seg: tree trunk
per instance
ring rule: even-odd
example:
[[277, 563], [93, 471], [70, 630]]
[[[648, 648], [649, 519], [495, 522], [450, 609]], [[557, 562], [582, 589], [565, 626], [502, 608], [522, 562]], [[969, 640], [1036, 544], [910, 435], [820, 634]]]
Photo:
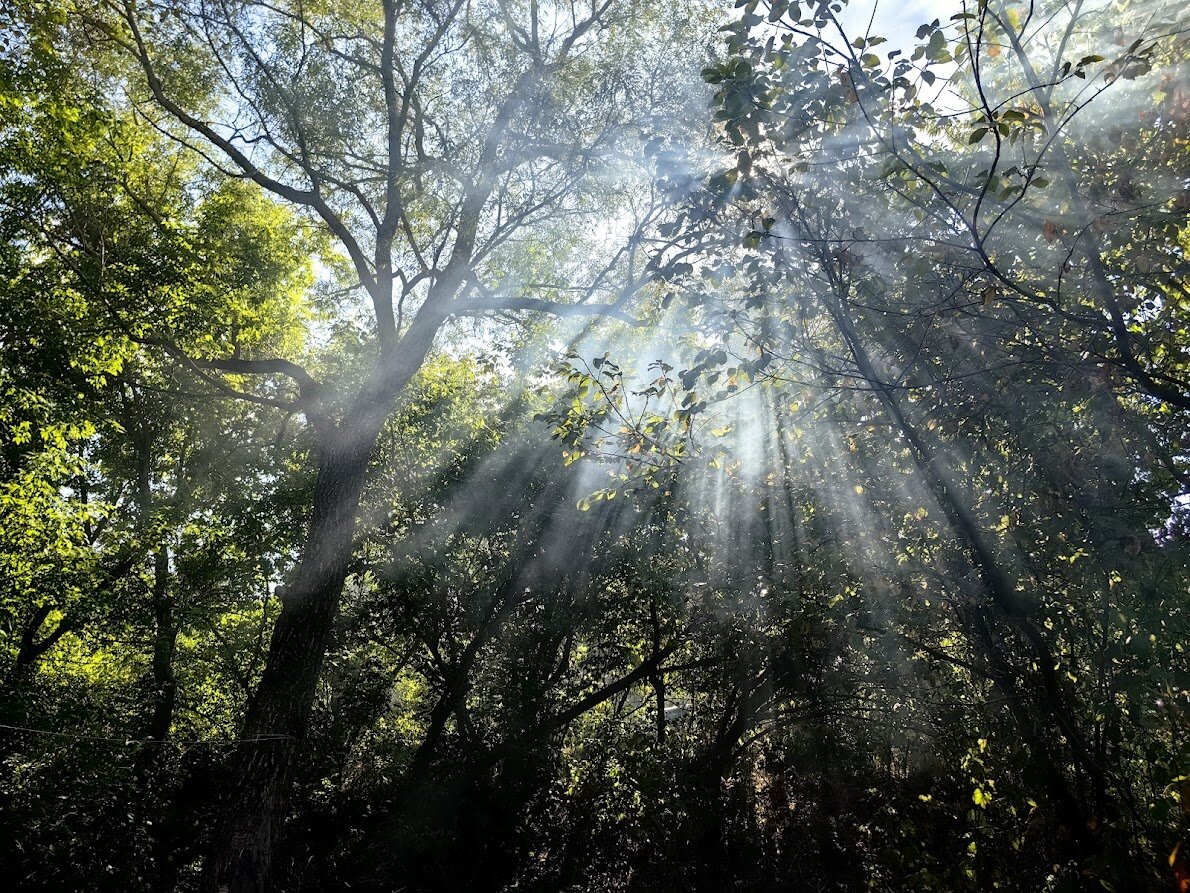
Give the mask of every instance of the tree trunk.
[[353, 549], [356, 517], [372, 451], [394, 404], [421, 367], [447, 314], [446, 301], [458, 286], [458, 278], [446, 278], [436, 284], [395, 351], [382, 353], [380, 365], [337, 426], [323, 418], [317, 425], [317, 473], [309, 523], [298, 567], [282, 599], [282, 609], [274, 627], [264, 672], [249, 705], [240, 742], [233, 754], [229, 783], [203, 872], [203, 889], [212, 893], [267, 893], [272, 887], [275, 842], [285, 815], [291, 773], [310, 716], [321, 666], [330, 641]]
[[[163, 544], [153, 554], [153, 571], [152, 604], [155, 622], [151, 671], [151, 709], [145, 727], [146, 737], [151, 741], [164, 743], [169, 737], [176, 703], [177, 683], [173, 665], [179, 629], [174, 616], [174, 598], [170, 591], [169, 549]], [[175, 772], [167, 748], [150, 744], [142, 747], [137, 759], [139, 780], [142, 787], [142, 801], [154, 816], [150, 834], [153, 869], [152, 890], [162, 893], [176, 890], [178, 869], [175, 848], [179, 840], [178, 823], [174, 817], [176, 790]]]
[[204, 874], [204, 888], [212, 893], [260, 893], [272, 887], [274, 844], [285, 814], [290, 776], [311, 711], [321, 664], [329, 644], [353, 546], [355, 519], [377, 428], [350, 438], [347, 445], [333, 444], [320, 450], [312, 511], [301, 560], [291, 584], [282, 598], [282, 609], [274, 628], [264, 674], [248, 708], [243, 734], [233, 757], [230, 781]]
[[176, 699], [177, 684], [173, 663], [178, 635], [178, 627], [174, 617], [174, 601], [170, 590], [169, 549], [163, 545], [154, 553], [154, 577], [152, 600], [155, 624], [152, 661], [153, 707], [147, 728], [147, 737], [162, 742], [168, 737], [172, 721]]
[[[164, 530], [153, 529], [154, 448], [163, 430], [133, 415], [128, 424], [137, 461], [136, 496], [138, 533], [144, 543], [158, 540], [151, 552], [153, 575], [150, 596], [154, 625], [150, 678], [150, 711], [144, 729], [147, 738], [162, 742], [168, 737], [176, 699], [176, 681], [173, 664], [178, 632], [174, 617], [173, 595], [171, 589], [169, 550]], [[146, 411], [142, 403], [140, 412]]]
[[[666, 697], [665, 674], [659, 669], [659, 660], [656, 665], [658, 669], [650, 675], [649, 680], [654, 692], [656, 715], [656, 740], [659, 745], [664, 744], [666, 720], [665, 713]], [[661, 649], [661, 626], [658, 613], [656, 595], [650, 599], [650, 619], [652, 654], [655, 660]]]

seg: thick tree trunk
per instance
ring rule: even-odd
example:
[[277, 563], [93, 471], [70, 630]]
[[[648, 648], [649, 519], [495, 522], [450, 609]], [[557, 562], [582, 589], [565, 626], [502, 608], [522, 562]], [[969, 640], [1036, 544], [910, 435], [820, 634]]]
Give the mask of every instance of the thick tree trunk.
[[336, 427], [322, 416], [317, 454], [317, 472], [310, 521], [297, 570], [282, 599], [282, 609], [274, 627], [264, 673], [249, 705], [242, 735], [232, 759], [229, 782], [203, 873], [203, 889], [212, 893], [266, 893], [272, 889], [275, 845], [286, 810], [291, 774], [310, 715], [322, 662], [329, 645], [353, 548], [356, 517], [372, 451], [395, 402], [421, 367], [447, 314], [446, 300], [458, 285], [457, 276], [438, 281], [395, 351], [383, 353], [377, 372]]
[[290, 776], [310, 714], [321, 665], [329, 643], [352, 551], [355, 520], [376, 430], [356, 433], [347, 445], [329, 445], [320, 451], [312, 512], [302, 557], [293, 581], [282, 598], [283, 607], [275, 625], [265, 670], [248, 710], [241, 741], [234, 755], [229, 787], [204, 873], [204, 888], [213, 893], [260, 893], [271, 888], [274, 846], [285, 812]]

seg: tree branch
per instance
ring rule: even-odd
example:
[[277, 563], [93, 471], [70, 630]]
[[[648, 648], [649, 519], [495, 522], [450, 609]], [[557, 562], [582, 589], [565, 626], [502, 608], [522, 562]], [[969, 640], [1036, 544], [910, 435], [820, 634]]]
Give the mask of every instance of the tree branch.
[[496, 312], [530, 311], [547, 313], [558, 317], [587, 316], [593, 315], [616, 319], [632, 327], [643, 327], [646, 323], [622, 312], [619, 308], [622, 302], [608, 303], [579, 303], [575, 304], [556, 302], [545, 299], [528, 297], [511, 297], [505, 298], [471, 299], [451, 306], [450, 313], [455, 316], [472, 316]]

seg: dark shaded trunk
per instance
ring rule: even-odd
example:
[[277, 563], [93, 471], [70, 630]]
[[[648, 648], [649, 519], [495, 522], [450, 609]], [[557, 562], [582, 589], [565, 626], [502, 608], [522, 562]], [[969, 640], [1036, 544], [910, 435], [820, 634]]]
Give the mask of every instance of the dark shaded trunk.
[[299, 563], [282, 599], [282, 609], [274, 627], [264, 672], [248, 707], [241, 738], [232, 757], [228, 785], [203, 872], [202, 888], [213, 893], [264, 893], [272, 888], [275, 846], [286, 809], [292, 771], [310, 716], [321, 666], [330, 641], [353, 549], [355, 522], [371, 456], [378, 436], [402, 391], [420, 369], [447, 314], [445, 301], [459, 285], [457, 275], [438, 281], [395, 352], [382, 354], [380, 367], [338, 425], [331, 424], [316, 405], [311, 407], [315, 430], [319, 433], [316, 476], [311, 512]]
[[211, 853], [204, 870], [204, 888], [215, 893], [257, 893], [272, 888], [274, 846], [285, 814], [291, 773], [309, 720], [322, 661], [329, 645], [352, 550], [355, 520], [376, 430], [354, 438], [348, 448], [332, 445], [320, 451], [311, 517], [300, 564], [282, 599], [282, 609], [274, 628], [265, 670], [250, 704], [232, 766]]
[[153, 529], [154, 501], [153, 496], [154, 462], [153, 452], [158, 433], [147, 423], [136, 425], [130, 421], [129, 428], [135, 431], [132, 440], [137, 459], [136, 499], [139, 533], [143, 547], [151, 550], [152, 578], [149, 594], [154, 623], [149, 685], [149, 714], [144, 727], [145, 738], [163, 742], [168, 736], [173, 716], [177, 688], [173, 665], [173, 660], [178, 632], [174, 617], [173, 594], [171, 590], [170, 555], [163, 531]]
[[[151, 668], [151, 711], [145, 727], [146, 738], [154, 742], [166, 742], [169, 737], [176, 703], [177, 683], [173, 663], [179, 629], [175, 621], [173, 596], [170, 590], [169, 550], [162, 545], [153, 555], [152, 605], [155, 622]], [[153, 889], [157, 893], [167, 893], [177, 888], [178, 864], [174, 853], [179, 840], [178, 822], [173, 818], [176, 782], [171, 771], [169, 754], [165, 748], [149, 744], [142, 749], [138, 761], [138, 772], [147, 803], [159, 797], [165, 808], [155, 818], [151, 831], [151, 850], [154, 869], [152, 877]]]
[[173, 717], [176, 700], [177, 684], [173, 663], [178, 633], [178, 629], [174, 616], [174, 600], [170, 591], [169, 550], [163, 546], [154, 553], [154, 578], [152, 594], [152, 604], [155, 624], [152, 663], [153, 705], [147, 728], [147, 737], [162, 742], [168, 737]]
[[724, 784], [730, 775], [737, 755], [737, 744], [747, 731], [756, 716], [758, 684], [752, 666], [744, 665], [739, 681], [732, 691], [713, 743], [702, 755], [700, 781], [692, 807], [693, 830], [688, 842], [693, 845], [692, 861], [695, 871], [694, 888], [701, 893], [715, 893], [725, 888], [731, 875], [725, 837], [727, 814]]
[[73, 622], [69, 616], [64, 616], [48, 634], [38, 637], [44, 623], [53, 609], [52, 604], [46, 603], [38, 607], [23, 629], [13, 672], [14, 678], [22, 678], [28, 673], [39, 658], [53, 647], [65, 634], [73, 629]]
[[[660, 670], [658, 661], [658, 670], [650, 675], [649, 680], [654, 692], [656, 715], [656, 740], [659, 745], [664, 743], [666, 719], [665, 715], [666, 701], [666, 695], [665, 674]], [[656, 598], [650, 600], [650, 621], [652, 654], [655, 660], [661, 649], [661, 626], [658, 614]]]
[[[173, 667], [173, 660], [178, 632], [174, 617], [173, 594], [171, 590], [169, 547], [161, 540], [151, 552], [152, 575], [150, 599], [154, 620], [153, 642], [149, 685], [151, 690], [149, 715], [145, 725], [145, 737], [163, 742], [168, 736], [173, 716], [177, 685]], [[153, 529], [153, 491], [154, 461], [153, 450], [157, 433], [146, 423], [134, 428], [133, 444], [137, 459], [136, 501], [140, 536], [147, 545], [155, 539], [164, 540], [164, 533]]]
[[154, 622], [147, 699], [147, 716], [143, 719], [142, 734], [148, 741], [137, 754], [136, 769], [142, 804], [152, 818], [150, 825], [150, 849], [153, 869], [151, 875], [152, 890], [165, 893], [176, 888], [178, 865], [173, 853], [178, 837], [173, 816], [174, 782], [168, 752], [152, 742], [165, 742], [169, 736], [176, 701], [177, 685], [173, 664], [178, 632], [174, 614], [174, 599], [171, 583], [170, 554], [163, 531], [153, 529], [154, 448], [160, 432], [135, 413], [128, 422], [137, 463], [136, 492], [137, 520], [142, 547], [152, 551], [138, 554], [132, 561], [139, 561], [141, 556], [151, 558], [152, 570], [149, 598]]

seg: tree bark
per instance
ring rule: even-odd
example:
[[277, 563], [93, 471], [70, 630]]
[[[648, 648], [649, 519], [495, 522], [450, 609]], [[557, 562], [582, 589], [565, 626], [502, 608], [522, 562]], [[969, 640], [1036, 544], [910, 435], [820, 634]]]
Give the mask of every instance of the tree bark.
[[282, 599], [282, 609], [274, 627], [264, 672], [249, 704], [240, 740], [232, 757], [229, 782], [203, 871], [202, 888], [210, 893], [267, 893], [273, 886], [275, 844], [286, 812], [291, 773], [309, 720], [323, 659], [329, 646], [354, 545], [355, 524], [370, 459], [380, 433], [404, 389], [421, 368], [448, 313], [447, 301], [458, 284], [457, 278], [446, 277], [434, 286], [396, 350], [383, 352], [375, 372], [337, 426], [319, 412], [315, 423], [317, 466], [311, 513], [299, 563]]
[[353, 436], [347, 445], [331, 444], [320, 449], [312, 510], [301, 561], [282, 601], [282, 609], [274, 628], [265, 670], [247, 711], [242, 737], [233, 757], [230, 781], [214, 838], [212, 853], [204, 869], [204, 888], [212, 893], [261, 893], [272, 888], [274, 846], [285, 814], [291, 772], [309, 719], [322, 662], [329, 644], [353, 547], [355, 519], [372, 449], [379, 428]]
[[[161, 431], [134, 413], [127, 424], [133, 432], [132, 441], [137, 463], [136, 493], [137, 521], [140, 536], [148, 541], [159, 540], [151, 552], [153, 575], [150, 596], [154, 625], [150, 678], [151, 691], [149, 716], [145, 725], [146, 737], [162, 742], [168, 737], [176, 699], [176, 680], [173, 668], [173, 660], [178, 632], [175, 622], [168, 549], [164, 532], [152, 530], [154, 505], [153, 492], [154, 468], [154, 447]], [[138, 413], [146, 412], [142, 405]]]
[[154, 576], [152, 599], [155, 624], [152, 661], [153, 707], [147, 729], [147, 737], [162, 742], [168, 737], [173, 717], [176, 700], [177, 684], [173, 664], [178, 634], [178, 627], [174, 617], [174, 600], [170, 590], [169, 549], [162, 544], [154, 553]]
[[[659, 745], [664, 744], [666, 720], [665, 714], [666, 696], [665, 676], [658, 663], [654, 664], [655, 670], [650, 675], [649, 680], [654, 692], [656, 715], [656, 740]], [[650, 599], [650, 621], [652, 654], [655, 660], [661, 649], [661, 626], [658, 614], [656, 596]]]

